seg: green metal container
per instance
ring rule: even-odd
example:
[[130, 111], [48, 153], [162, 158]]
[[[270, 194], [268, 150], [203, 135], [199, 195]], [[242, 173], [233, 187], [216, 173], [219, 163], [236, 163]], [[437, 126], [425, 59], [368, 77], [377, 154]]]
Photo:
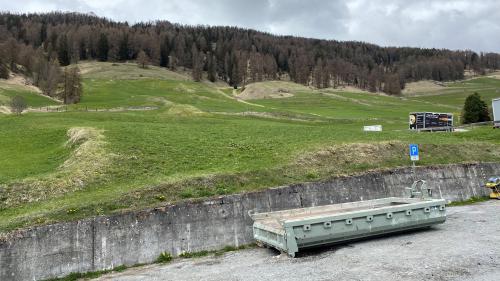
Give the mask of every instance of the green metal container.
[[[416, 198], [400, 198], [393, 197], [380, 199], [297, 209], [263, 213], [249, 213], [254, 221], [253, 228], [254, 237], [258, 243], [275, 248], [293, 257], [301, 249], [336, 243], [357, 239], [414, 229], [422, 228], [445, 222], [446, 218], [445, 199]], [[415, 193], [421, 196], [421, 192], [412, 192], [412, 197]]]

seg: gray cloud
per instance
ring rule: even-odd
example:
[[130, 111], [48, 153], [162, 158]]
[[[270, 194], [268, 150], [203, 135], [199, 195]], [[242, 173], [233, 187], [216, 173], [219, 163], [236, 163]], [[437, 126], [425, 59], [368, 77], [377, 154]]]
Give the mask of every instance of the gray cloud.
[[116, 20], [132, 22], [162, 19], [185, 24], [231, 25], [256, 29], [282, 35], [286, 34], [327, 39], [364, 41], [387, 46], [409, 46], [460, 49], [472, 49], [478, 51], [500, 51], [500, 1], [492, 0], [476, 1], [454, 0], [421, 0], [417, 1], [395, 0], [378, 1], [368, 0], [353, 0], [349, 1], [333, 0], [214, 0], [210, 1], [202, 0], [118, 0], [114, 1], [98, 0], [75, 0], [71, 1], [57, 0], [0, 0], [1, 11], [24, 12], [71, 11], [90, 12]]

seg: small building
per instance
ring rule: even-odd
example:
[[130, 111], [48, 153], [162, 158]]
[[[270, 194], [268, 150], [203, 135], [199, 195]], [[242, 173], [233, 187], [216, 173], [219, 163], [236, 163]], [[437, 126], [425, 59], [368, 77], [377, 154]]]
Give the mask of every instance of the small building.
[[413, 112], [409, 114], [409, 130], [426, 131], [453, 131], [453, 114], [449, 113], [420, 112]]

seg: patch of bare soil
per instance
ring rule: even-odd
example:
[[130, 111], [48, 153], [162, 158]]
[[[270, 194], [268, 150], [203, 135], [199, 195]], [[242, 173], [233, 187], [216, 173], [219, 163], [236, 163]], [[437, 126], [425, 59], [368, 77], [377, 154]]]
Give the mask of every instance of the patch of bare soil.
[[260, 82], [247, 85], [245, 88], [237, 97], [243, 100], [261, 99], [272, 98], [283, 98], [292, 97], [296, 92], [303, 91], [310, 91], [310, 88], [302, 85], [291, 82], [279, 81], [268, 81], [266, 82]]
[[12, 113], [10, 108], [6, 106], [0, 106], [0, 113], [3, 114], [10, 114]]
[[500, 72], [495, 72], [488, 74], [487, 77], [495, 79], [500, 79]]
[[327, 91], [332, 92], [346, 92], [361, 93], [372, 94], [387, 95], [381, 92], [374, 93], [364, 90], [357, 88], [353, 86], [347, 85], [340, 85], [342, 86], [338, 86], [335, 88], [327, 88]]
[[10, 73], [10, 78], [6, 80], [4, 79], [0, 79], [0, 89], [11, 90], [19, 90], [28, 91], [43, 97], [50, 99], [59, 103], [62, 103], [62, 101], [55, 98], [43, 94], [41, 90], [37, 87], [33, 85], [31, 81], [22, 75], [14, 74]]
[[445, 84], [441, 82], [426, 80], [421, 81], [408, 83], [407, 83], [404, 90], [402, 92], [403, 95], [407, 96], [411, 96], [435, 93], [442, 90], [446, 88], [446, 84]]
[[21, 75], [14, 74], [10, 74], [10, 78], [6, 80], [2, 79], [3, 88], [9, 88], [9, 86], [14, 86], [21, 87], [29, 91], [35, 92], [37, 93], [41, 93], [41, 90], [37, 87], [33, 85], [32, 85], [31, 81], [30, 81], [23, 76]]

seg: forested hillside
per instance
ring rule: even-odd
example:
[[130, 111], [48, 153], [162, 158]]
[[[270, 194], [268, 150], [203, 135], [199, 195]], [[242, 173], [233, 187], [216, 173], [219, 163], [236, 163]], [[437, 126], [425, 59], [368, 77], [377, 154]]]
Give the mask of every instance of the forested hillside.
[[464, 78], [464, 69], [479, 73], [500, 68], [500, 55], [495, 53], [476, 53], [468, 50], [460, 51], [437, 49], [382, 47], [364, 42], [345, 42], [274, 35], [257, 31], [232, 27], [188, 26], [175, 24], [165, 21], [142, 23], [131, 25], [85, 14], [57, 13], [20, 15], [7, 13], [0, 14], [0, 77], [7, 77], [8, 71], [25, 72], [47, 95], [54, 95], [60, 73], [59, 65], [63, 66], [83, 60], [120, 61], [139, 59], [143, 65], [149, 63], [172, 69], [185, 68], [191, 69], [194, 81], [201, 80], [204, 72], [211, 81], [221, 79], [233, 86], [240, 86], [248, 83], [266, 80], [285, 79], [322, 88], [346, 84], [373, 91], [383, 91], [390, 94], [399, 94], [407, 82], [428, 79], [440, 81], [458, 80]]

